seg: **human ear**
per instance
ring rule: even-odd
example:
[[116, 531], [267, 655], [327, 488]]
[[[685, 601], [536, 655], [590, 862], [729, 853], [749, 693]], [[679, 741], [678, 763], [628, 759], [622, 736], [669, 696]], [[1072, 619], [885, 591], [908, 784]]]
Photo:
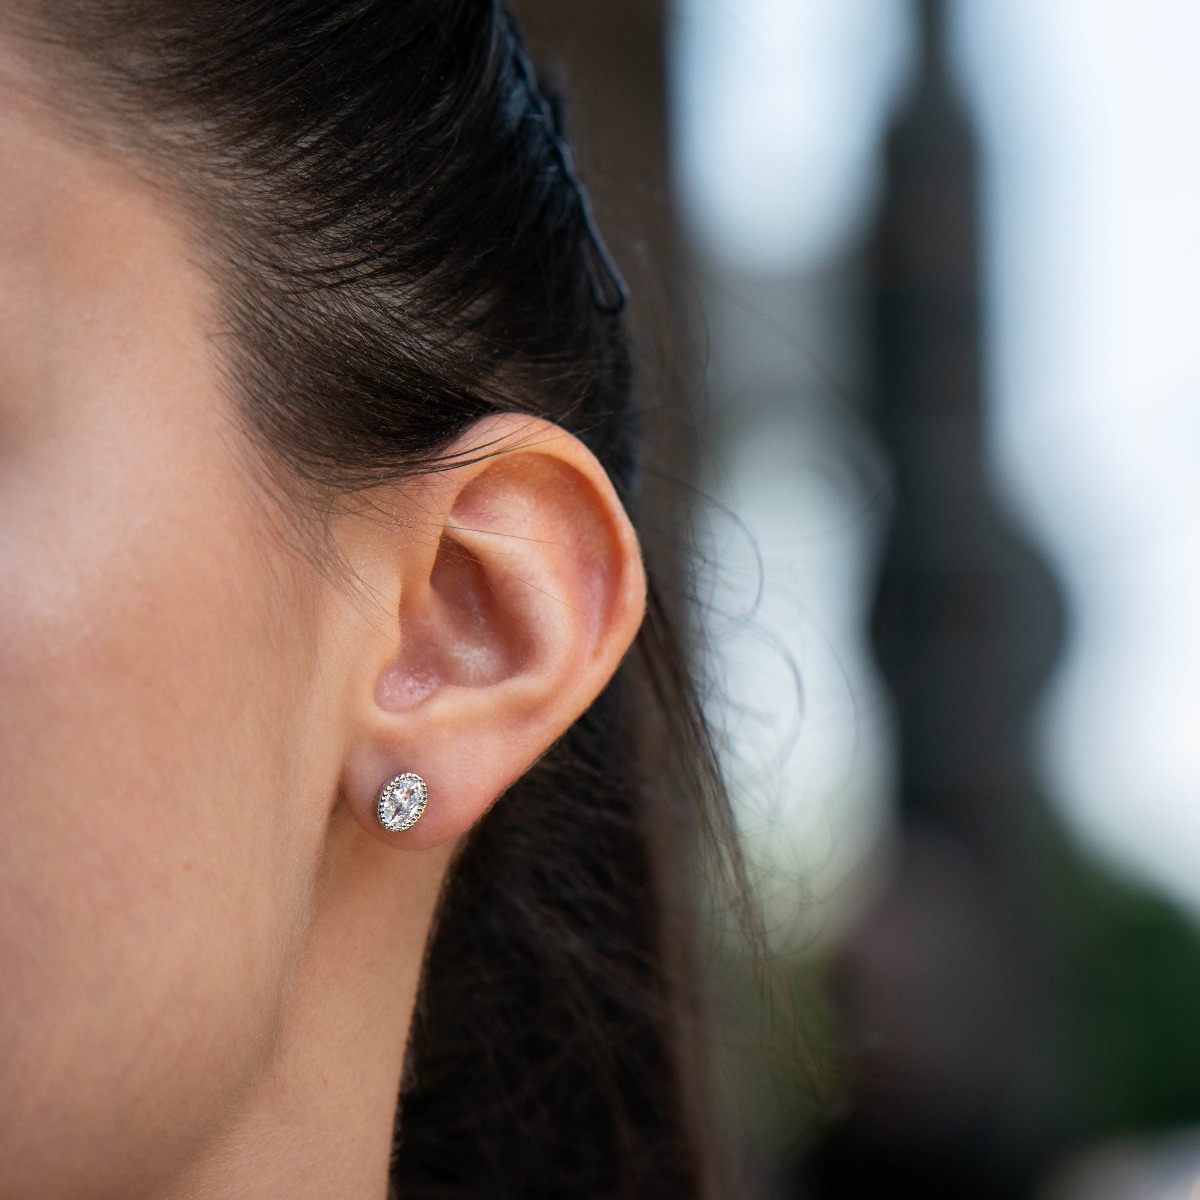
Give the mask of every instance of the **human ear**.
[[[359, 580], [374, 597], [370, 619], [350, 623], [351, 661], [342, 796], [363, 829], [393, 846], [422, 850], [461, 835], [585, 710], [609, 680], [638, 630], [645, 608], [645, 577], [635, 531], [605, 471], [581, 441], [558, 426], [537, 418], [507, 414], [481, 419], [446, 454], [446, 465], [371, 498], [371, 510], [351, 519], [342, 546]], [[418, 773], [428, 784], [428, 804], [418, 823], [402, 833], [387, 832], [375, 817], [380, 785], [404, 772]]]

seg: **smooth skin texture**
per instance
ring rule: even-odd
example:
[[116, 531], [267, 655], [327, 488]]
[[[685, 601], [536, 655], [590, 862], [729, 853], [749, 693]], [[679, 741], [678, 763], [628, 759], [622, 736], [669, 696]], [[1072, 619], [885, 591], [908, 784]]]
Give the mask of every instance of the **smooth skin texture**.
[[[120, 160], [71, 140], [10, 76], [0, 90], [0, 912], [0, 1198], [382, 1197], [405, 1040], [437, 891], [462, 835], [601, 690], [631, 642], [644, 612], [644, 576], [634, 532], [603, 470], [578, 440], [541, 421], [503, 416], [480, 422], [455, 450], [496, 444], [493, 457], [374, 491], [332, 528], [344, 578], [300, 550], [222, 391], [212, 332], [216, 297], [179, 213]], [[429, 781], [429, 810], [411, 831], [390, 835], [374, 822], [374, 794], [388, 776], [411, 769]]]

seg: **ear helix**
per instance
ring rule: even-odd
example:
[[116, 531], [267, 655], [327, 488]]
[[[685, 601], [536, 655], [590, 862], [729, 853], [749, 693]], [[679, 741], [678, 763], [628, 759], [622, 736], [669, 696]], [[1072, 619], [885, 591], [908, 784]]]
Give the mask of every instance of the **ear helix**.
[[428, 789], [426, 783], [419, 775], [410, 772], [398, 775], [387, 781], [379, 791], [376, 806], [376, 816], [381, 826], [390, 832], [401, 832], [410, 828], [421, 818], [428, 800]]

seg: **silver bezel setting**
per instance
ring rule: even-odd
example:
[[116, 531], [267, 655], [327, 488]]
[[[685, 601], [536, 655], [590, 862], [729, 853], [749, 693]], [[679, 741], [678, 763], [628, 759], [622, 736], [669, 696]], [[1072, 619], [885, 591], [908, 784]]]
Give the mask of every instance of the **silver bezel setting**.
[[410, 828], [421, 818], [428, 800], [428, 790], [425, 781], [416, 773], [405, 773], [394, 777], [384, 784], [379, 793], [376, 806], [377, 819], [388, 832], [401, 832]]

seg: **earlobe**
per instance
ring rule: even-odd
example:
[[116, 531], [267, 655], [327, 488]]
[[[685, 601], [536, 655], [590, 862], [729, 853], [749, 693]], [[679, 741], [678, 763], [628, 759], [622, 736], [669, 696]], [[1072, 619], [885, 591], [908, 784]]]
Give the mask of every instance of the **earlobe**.
[[[448, 466], [406, 486], [393, 500], [411, 519], [361, 541], [353, 558], [392, 601], [387, 630], [363, 626], [358, 635], [376, 643], [354, 657], [364, 678], [351, 681], [352, 707], [343, 785], [344, 797], [367, 832], [401, 848], [422, 849], [461, 835], [572, 723], [602, 691], [636, 634], [645, 605], [645, 579], [635, 533], [608, 477], [594, 456], [574, 436], [541, 419], [504, 415], [479, 421], [451, 450]], [[408, 771], [421, 776], [428, 788], [428, 801], [417, 822], [391, 833], [379, 819], [380, 786]]]

